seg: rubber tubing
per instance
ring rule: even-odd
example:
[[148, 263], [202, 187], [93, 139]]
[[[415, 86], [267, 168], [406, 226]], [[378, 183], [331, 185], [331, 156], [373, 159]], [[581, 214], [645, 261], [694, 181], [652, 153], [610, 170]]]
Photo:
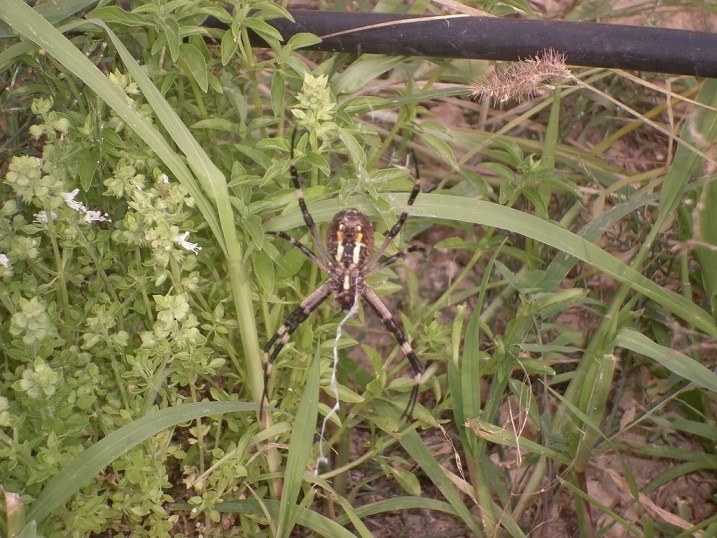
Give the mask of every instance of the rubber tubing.
[[[432, 17], [373, 13], [345, 13], [292, 10], [291, 14], [296, 22], [285, 19], [273, 19], [266, 21], [279, 31], [285, 41], [298, 32], [308, 32], [323, 38], [322, 42], [309, 48], [325, 51], [453, 58], [466, 58], [511, 61], [532, 58], [550, 48], [566, 56], [566, 63], [570, 65], [640, 70], [672, 74], [717, 77], [717, 34], [702, 32], [607, 24], [480, 17], [458, 15], [436, 16]], [[260, 47], [266, 44], [257, 36], [253, 36], [252, 43]], [[377, 24], [386, 26], [365, 28]]]

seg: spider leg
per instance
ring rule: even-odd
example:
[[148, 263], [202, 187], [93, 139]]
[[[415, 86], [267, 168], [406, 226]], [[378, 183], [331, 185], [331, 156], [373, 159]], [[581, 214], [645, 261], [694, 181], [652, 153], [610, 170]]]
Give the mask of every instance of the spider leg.
[[264, 347], [264, 388], [261, 403], [261, 413], [263, 416], [263, 408], [265, 400], [268, 404], [268, 390], [269, 380], [273, 364], [281, 350], [286, 344], [293, 333], [297, 328], [331, 293], [331, 281], [329, 280], [322, 285], [300, 303], [298, 307], [289, 314], [281, 326]]
[[389, 257], [379, 263], [368, 269], [366, 273], [366, 277], [370, 276], [378, 272], [382, 269], [394, 263], [398, 260], [404, 257], [409, 253], [419, 251], [425, 254], [426, 250], [425, 247], [418, 245], [413, 245], [408, 248], [401, 251], [396, 254]]
[[317, 265], [324, 271], [330, 274], [331, 271], [322, 260], [317, 257], [311, 250], [302, 243], [285, 233], [281, 231], [277, 231], [275, 232], [266, 232], [272, 235], [279, 237], [287, 241], [297, 248], [306, 256]]
[[321, 240], [318, 230], [312, 217], [308, 210], [299, 181], [298, 172], [294, 162], [294, 145], [296, 134], [296, 128], [292, 135], [290, 159], [291, 157], [290, 170], [291, 178], [302, 214], [305, 223], [310, 232], [321, 257], [326, 264], [330, 264], [330, 259], [324, 245]]
[[411, 210], [413, 204], [420, 191], [420, 184], [416, 182], [403, 209], [403, 210], [397, 221], [388, 232], [382, 244], [366, 262], [367, 267], [373, 264], [384, 254], [391, 242], [398, 234], [402, 228]]
[[422, 367], [410, 344], [405, 337], [403, 332], [400, 327], [396, 324], [394, 317], [381, 300], [370, 288], [366, 287], [361, 294], [368, 304], [378, 315], [381, 321], [389, 332], [394, 336], [408, 360], [414, 372], [414, 384], [410, 395], [408, 404], [401, 418], [406, 418], [411, 417], [417, 400], [419, 387], [423, 371]]

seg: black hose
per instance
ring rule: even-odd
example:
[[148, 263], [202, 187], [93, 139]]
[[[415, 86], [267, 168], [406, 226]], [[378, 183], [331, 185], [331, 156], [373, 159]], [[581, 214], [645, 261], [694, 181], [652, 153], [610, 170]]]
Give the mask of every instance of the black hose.
[[[549, 48], [564, 54], [569, 65], [630, 69], [682, 75], [717, 77], [717, 34], [702, 32], [607, 24], [509, 19], [454, 15], [432, 17], [371, 13], [346, 13], [290, 10], [296, 23], [282, 18], [266, 21], [280, 32], [285, 41], [297, 33], [308, 32], [323, 38], [322, 42], [309, 48], [325, 51], [453, 58], [466, 58], [513, 61], [534, 57]], [[257, 36], [253, 36], [252, 43], [261, 46], [266, 44]], [[387, 24], [377, 28], [364, 28], [378, 24]]]

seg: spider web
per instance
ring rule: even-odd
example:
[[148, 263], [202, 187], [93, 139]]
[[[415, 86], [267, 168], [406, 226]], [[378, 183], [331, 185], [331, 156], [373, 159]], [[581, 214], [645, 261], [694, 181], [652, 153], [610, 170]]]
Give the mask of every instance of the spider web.
[[339, 361], [338, 348], [338, 343], [342, 335], [343, 325], [357, 313], [359, 301], [359, 294], [356, 293], [352, 307], [337, 326], [335, 341], [333, 348], [333, 355], [334, 359], [332, 369], [330, 387], [335, 399], [334, 405], [323, 420], [319, 440], [319, 455], [316, 462], [314, 474], [318, 476], [320, 464], [328, 464], [329, 460], [324, 451], [325, 438], [324, 436], [328, 421], [339, 411], [340, 407], [337, 377], [337, 370]]

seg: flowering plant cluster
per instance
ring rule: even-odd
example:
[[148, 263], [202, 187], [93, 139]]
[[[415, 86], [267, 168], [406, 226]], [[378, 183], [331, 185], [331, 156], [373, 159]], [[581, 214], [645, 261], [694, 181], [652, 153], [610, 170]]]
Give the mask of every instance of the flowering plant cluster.
[[[22, 492], [26, 503], [39, 494], [44, 483], [90, 444], [154, 408], [174, 404], [180, 393], [171, 387], [192, 392], [226, 362], [209, 345], [206, 334], [222, 324], [223, 310], [216, 311], [202, 329], [192, 298], [200, 292], [198, 266], [201, 247], [189, 240], [195, 214], [194, 202], [182, 186], [161, 170], [157, 160], [110, 110], [102, 117], [53, 110], [52, 98], [40, 98], [31, 105], [37, 121], [29, 130], [42, 149], [35, 154], [17, 155], [8, 160], [0, 187], [0, 335], [4, 365], [0, 386], [0, 473], [4, 490]], [[77, 533], [102, 532], [109, 522], [126, 519], [151, 523], [155, 535], [166, 535], [175, 520], [162, 508], [171, 498], [163, 491], [170, 487], [163, 461], [184, 459], [188, 454], [163, 440], [150, 455], [145, 447], [134, 449], [114, 463], [113, 488], [95, 486], [97, 503], [74, 501], [64, 519]], [[132, 101], [133, 85], [126, 75], [115, 73], [110, 77]]]

